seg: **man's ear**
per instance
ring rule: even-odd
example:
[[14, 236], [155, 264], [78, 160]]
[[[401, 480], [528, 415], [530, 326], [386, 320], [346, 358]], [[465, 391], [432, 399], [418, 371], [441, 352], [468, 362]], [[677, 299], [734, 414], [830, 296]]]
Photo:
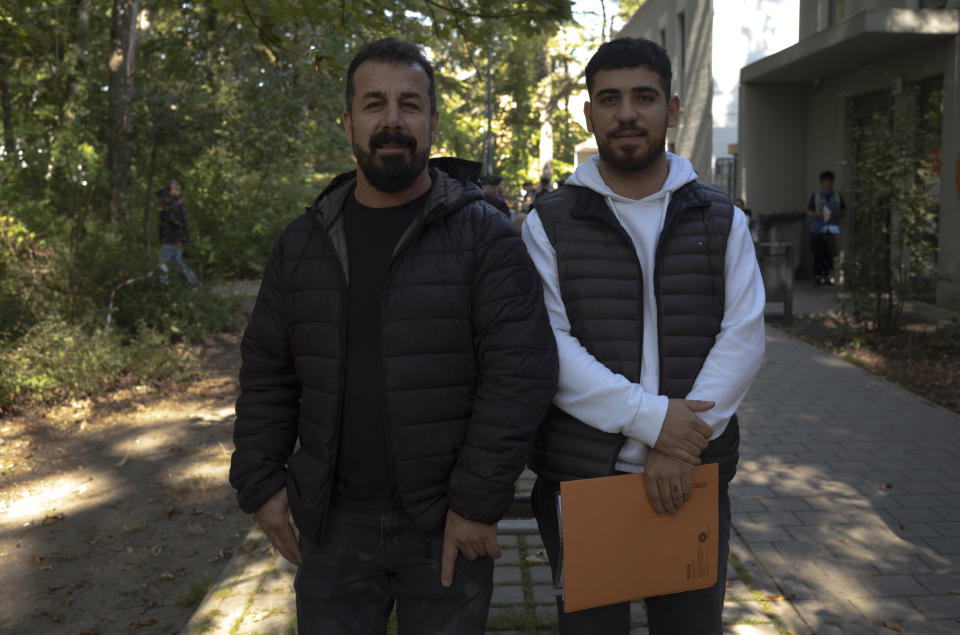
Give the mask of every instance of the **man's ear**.
[[667, 114], [667, 127], [672, 128], [678, 125], [680, 109], [680, 101], [678, 96], [675, 93], [670, 99], [668, 103]]
[[352, 146], [353, 144], [353, 138], [351, 120], [349, 111], [344, 111], [342, 117], [345, 132], [348, 142]]
[[594, 132], [592, 124], [591, 115], [591, 101], [584, 101], [584, 114], [586, 122], [588, 132]]

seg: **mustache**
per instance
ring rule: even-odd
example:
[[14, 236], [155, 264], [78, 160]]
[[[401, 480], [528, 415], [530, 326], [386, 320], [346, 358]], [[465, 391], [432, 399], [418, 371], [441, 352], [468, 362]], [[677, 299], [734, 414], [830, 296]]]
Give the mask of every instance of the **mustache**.
[[415, 138], [402, 132], [397, 131], [381, 130], [372, 136], [369, 143], [370, 151], [372, 152], [385, 145], [397, 145], [409, 147], [412, 151], [416, 151], [417, 147], [417, 143]]
[[648, 136], [649, 132], [632, 123], [621, 123], [616, 129], [609, 134], [609, 136], [613, 137], [625, 132], [635, 132], [639, 133], [643, 136]]

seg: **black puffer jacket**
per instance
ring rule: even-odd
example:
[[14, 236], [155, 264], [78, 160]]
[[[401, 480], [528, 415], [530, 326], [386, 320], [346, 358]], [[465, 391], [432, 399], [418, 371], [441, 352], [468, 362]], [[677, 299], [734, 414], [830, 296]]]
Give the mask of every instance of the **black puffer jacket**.
[[[385, 277], [381, 301], [383, 372], [370, 380], [382, 383], [392, 470], [401, 507], [424, 532], [440, 529], [448, 506], [467, 519], [488, 523], [499, 521], [512, 501], [514, 482], [522, 468], [524, 455], [556, 389], [557, 361], [555, 342], [544, 308], [540, 280], [518, 235], [502, 214], [485, 203], [478, 187], [463, 184], [431, 164], [432, 186], [425, 209], [401, 238]], [[238, 404], [230, 478], [244, 510], [252, 513], [285, 484], [295, 521], [308, 540], [321, 540], [324, 513], [330, 494], [338, 441], [339, 405], [343, 389], [346, 293], [350, 267], [342, 221], [343, 203], [356, 184], [354, 173], [338, 176], [307, 212], [288, 226], [268, 262], [256, 305], [242, 342], [241, 393]]]

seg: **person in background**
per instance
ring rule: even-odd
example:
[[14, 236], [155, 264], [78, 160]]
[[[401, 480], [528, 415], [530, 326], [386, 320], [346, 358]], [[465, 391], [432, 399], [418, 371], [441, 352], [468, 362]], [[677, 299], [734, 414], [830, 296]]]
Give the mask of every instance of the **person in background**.
[[195, 286], [199, 284], [197, 277], [184, 259], [185, 246], [190, 242], [189, 230], [184, 210], [180, 201], [181, 187], [178, 181], [171, 179], [166, 187], [157, 192], [159, 208], [159, 239], [160, 245], [159, 264], [161, 271], [161, 279], [168, 282], [167, 271], [169, 262], [177, 266], [190, 286]]
[[743, 198], [735, 198], [734, 203], [735, 207], [740, 208], [746, 216], [748, 220], [748, 225], [752, 240], [756, 244], [758, 241], [758, 233], [756, 228], [757, 224], [756, 220], [753, 217], [752, 210], [747, 207]]
[[832, 277], [835, 259], [838, 254], [838, 244], [840, 231], [839, 220], [844, 216], [846, 209], [844, 198], [840, 192], [833, 189], [834, 175], [832, 171], [826, 170], [819, 174], [820, 188], [811, 194], [807, 204], [806, 214], [810, 222], [809, 226], [811, 249], [813, 253], [813, 267], [814, 271], [813, 284], [817, 286], [824, 285], [828, 286], [833, 284]]
[[479, 181], [486, 201], [495, 208], [505, 214], [507, 218], [511, 217], [510, 209], [505, 200], [499, 191], [495, 176], [482, 176]]

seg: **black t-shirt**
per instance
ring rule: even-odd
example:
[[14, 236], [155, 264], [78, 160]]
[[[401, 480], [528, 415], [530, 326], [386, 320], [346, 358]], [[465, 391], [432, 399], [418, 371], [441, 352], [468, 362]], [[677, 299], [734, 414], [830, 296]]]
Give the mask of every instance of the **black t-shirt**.
[[340, 509], [377, 510], [396, 508], [387, 437], [387, 423], [384, 418], [381, 345], [382, 332], [380, 310], [381, 286], [395, 248], [403, 233], [426, 204], [427, 194], [401, 206], [386, 208], [372, 208], [364, 206], [351, 193], [344, 208], [344, 223], [349, 261], [349, 273], [347, 297], [347, 325], [346, 372], [332, 505]]

